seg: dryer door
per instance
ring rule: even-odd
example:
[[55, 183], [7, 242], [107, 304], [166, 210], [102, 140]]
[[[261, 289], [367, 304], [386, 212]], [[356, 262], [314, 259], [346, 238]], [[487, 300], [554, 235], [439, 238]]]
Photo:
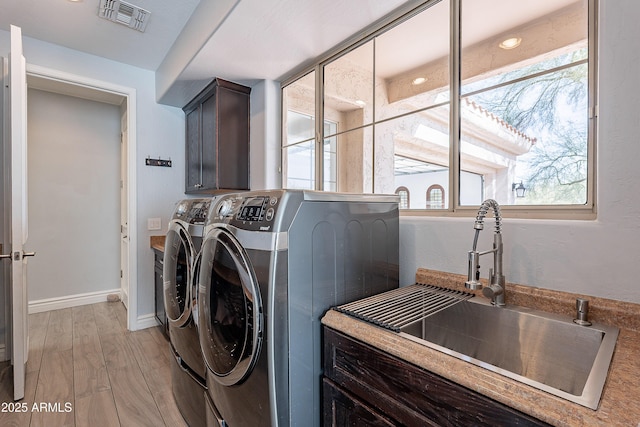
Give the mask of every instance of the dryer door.
[[172, 222], [166, 235], [163, 272], [164, 284], [164, 303], [168, 321], [180, 327], [185, 325], [190, 320], [192, 299], [196, 296], [192, 293], [193, 273], [192, 269], [194, 258], [194, 250], [192, 242], [185, 228], [179, 222]]
[[227, 386], [237, 384], [245, 380], [253, 368], [259, 356], [262, 343], [263, 327], [263, 314], [261, 296], [257, 280], [246, 253], [234, 236], [222, 228], [214, 228], [206, 236], [201, 253], [201, 268], [199, 278], [199, 293], [198, 298], [200, 343], [208, 369], [212, 372], [216, 381]]

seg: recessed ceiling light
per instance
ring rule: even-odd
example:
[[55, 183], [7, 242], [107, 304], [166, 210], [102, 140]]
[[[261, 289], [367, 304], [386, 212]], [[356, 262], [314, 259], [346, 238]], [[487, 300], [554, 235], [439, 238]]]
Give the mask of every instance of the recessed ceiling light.
[[412, 85], [419, 85], [425, 83], [428, 79], [425, 77], [417, 77], [419, 78], [415, 78], [412, 82]]
[[506, 50], [512, 49], [517, 47], [521, 44], [522, 40], [520, 37], [514, 37], [506, 39], [499, 44], [499, 47]]

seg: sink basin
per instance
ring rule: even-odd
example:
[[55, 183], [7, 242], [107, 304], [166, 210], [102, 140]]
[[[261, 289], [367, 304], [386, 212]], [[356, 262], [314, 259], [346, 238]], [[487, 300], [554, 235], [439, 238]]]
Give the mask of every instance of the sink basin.
[[617, 328], [595, 323], [588, 327], [577, 325], [569, 318], [512, 306], [497, 308], [476, 297], [458, 303], [441, 311], [401, 328], [399, 333], [424, 345], [589, 408], [597, 409], [613, 354], [618, 334]]

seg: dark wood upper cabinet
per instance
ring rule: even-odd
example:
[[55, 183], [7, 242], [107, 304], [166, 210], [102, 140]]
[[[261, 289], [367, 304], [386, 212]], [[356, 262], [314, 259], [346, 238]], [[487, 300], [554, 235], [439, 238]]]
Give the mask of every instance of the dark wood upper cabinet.
[[221, 79], [216, 78], [201, 92], [183, 108], [186, 115], [186, 131], [185, 194], [213, 194], [220, 190], [249, 190], [249, 122], [250, 88]]

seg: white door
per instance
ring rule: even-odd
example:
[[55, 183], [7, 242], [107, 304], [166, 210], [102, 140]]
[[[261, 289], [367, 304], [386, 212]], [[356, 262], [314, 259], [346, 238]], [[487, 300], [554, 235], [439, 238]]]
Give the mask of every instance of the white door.
[[128, 196], [127, 192], [128, 186], [128, 140], [127, 117], [127, 112], [124, 112], [121, 119], [121, 159], [120, 163], [121, 167], [120, 178], [120, 204], [121, 218], [120, 222], [121, 258], [120, 272], [121, 278], [121, 288], [122, 300], [125, 306], [128, 310], [129, 282], [128, 272], [129, 268], [128, 264], [129, 256], [128, 215]]
[[12, 295], [11, 302], [12, 356], [14, 388], [14, 399], [18, 400], [24, 398], [25, 386], [25, 366], [28, 354], [28, 306], [27, 283], [27, 257], [35, 254], [24, 252], [24, 245], [28, 237], [27, 228], [27, 196], [26, 167], [27, 163], [26, 154], [27, 110], [26, 63], [22, 50], [21, 28], [11, 25], [11, 49], [9, 55], [9, 85], [10, 103], [9, 116], [11, 148], [11, 206], [10, 210], [11, 214], [11, 277]]

